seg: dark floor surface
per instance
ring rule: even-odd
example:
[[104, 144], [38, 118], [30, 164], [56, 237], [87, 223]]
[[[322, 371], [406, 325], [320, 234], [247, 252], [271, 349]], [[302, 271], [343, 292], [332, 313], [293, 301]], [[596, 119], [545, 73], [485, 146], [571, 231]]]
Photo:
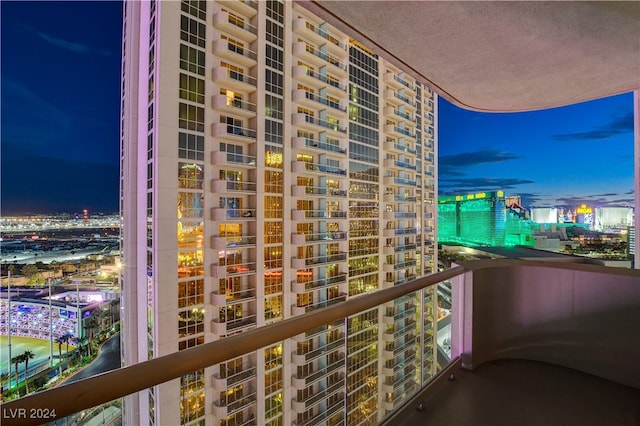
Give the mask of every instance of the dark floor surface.
[[445, 382], [425, 403], [422, 412], [410, 407], [389, 424], [400, 426], [585, 426], [640, 426], [640, 390], [622, 385], [574, 370], [544, 363], [520, 360], [499, 360], [482, 365], [472, 371], [461, 369], [455, 372], [454, 380]]

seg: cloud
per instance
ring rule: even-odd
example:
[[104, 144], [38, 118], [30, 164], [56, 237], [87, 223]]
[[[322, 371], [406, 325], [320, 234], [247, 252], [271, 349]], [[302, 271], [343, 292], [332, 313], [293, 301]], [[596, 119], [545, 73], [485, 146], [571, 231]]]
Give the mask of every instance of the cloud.
[[633, 132], [634, 126], [633, 110], [623, 115], [615, 117], [608, 123], [604, 125], [595, 127], [594, 129], [584, 132], [551, 135], [553, 139], [563, 142], [570, 141], [605, 140], [617, 135]]
[[535, 204], [543, 198], [540, 194], [536, 193], [519, 192], [515, 195], [519, 195], [521, 198], [521, 205], [525, 207], [527, 207], [531, 206]]
[[107, 50], [95, 49], [89, 45], [70, 41], [55, 37], [26, 25], [21, 26], [34, 33], [43, 40], [51, 45], [76, 53], [83, 54], [98, 54], [104, 56], [112, 56], [111, 52]]
[[464, 176], [465, 174], [462, 169], [482, 164], [495, 163], [514, 160], [520, 158], [516, 155], [510, 152], [485, 149], [482, 150], [445, 156], [440, 156], [438, 160], [439, 175], [460, 176]]
[[529, 179], [509, 178], [457, 178], [453, 179], [439, 179], [439, 188], [450, 192], [454, 191], [465, 192], [471, 190], [474, 192], [486, 190], [511, 189], [518, 185], [533, 183], [535, 182]]
[[[591, 207], [602, 206], [622, 206], [631, 205], [635, 202], [633, 197], [625, 198], [615, 193], [613, 194], [600, 194], [594, 195], [574, 196], [557, 198], [555, 204], [559, 207], [575, 208], [577, 206], [584, 204]], [[615, 196], [617, 198], [605, 198]]]
[[620, 195], [617, 193], [606, 193], [602, 194], [594, 194], [590, 196], [592, 197], [604, 197], [615, 196]]

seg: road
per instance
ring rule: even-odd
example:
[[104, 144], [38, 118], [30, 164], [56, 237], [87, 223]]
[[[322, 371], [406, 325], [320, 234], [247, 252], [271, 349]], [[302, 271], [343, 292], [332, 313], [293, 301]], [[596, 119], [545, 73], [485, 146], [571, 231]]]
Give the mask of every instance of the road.
[[102, 345], [98, 357], [90, 364], [82, 370], [68, 379], [64, 383], [70, 383], [99, 374], [108, 371], [115, 369], [120, 368], [121, 364], [120, 357], [120, 337], [118, 333], [111, 337]]

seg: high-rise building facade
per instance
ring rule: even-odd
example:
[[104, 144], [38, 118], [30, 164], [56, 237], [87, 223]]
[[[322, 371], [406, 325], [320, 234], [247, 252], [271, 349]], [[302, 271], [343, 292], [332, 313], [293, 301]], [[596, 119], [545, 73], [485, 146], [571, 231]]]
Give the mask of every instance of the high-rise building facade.
[[[291, 1], [126, 1], [124, 4], [121, 137], [122, 287], [122, 355], [125, 366], [189, 348], [405, 282], [436, 271], [436, 94], [358, 41], [341, 32]], [[418, 390], [419, 384], [436, 373], [439, 355], [434, 343], [437, 295], [430, 289], [218, 365], [214, 365], [126, 398], [123, 417], [127, 424], [296, 425], [374, 425]]]

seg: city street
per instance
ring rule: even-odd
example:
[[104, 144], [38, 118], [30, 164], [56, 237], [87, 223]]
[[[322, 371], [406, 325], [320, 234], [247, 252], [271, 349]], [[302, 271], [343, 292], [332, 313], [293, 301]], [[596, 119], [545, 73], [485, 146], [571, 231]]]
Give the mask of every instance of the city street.
[[108, 371], [119, 368], [120, 366], [120, 339], [119, 332], [105, 342], [100, 349], [100, 352], [97, 358], [85, 368], [65, 381], [64, 383], [70, 383]]

